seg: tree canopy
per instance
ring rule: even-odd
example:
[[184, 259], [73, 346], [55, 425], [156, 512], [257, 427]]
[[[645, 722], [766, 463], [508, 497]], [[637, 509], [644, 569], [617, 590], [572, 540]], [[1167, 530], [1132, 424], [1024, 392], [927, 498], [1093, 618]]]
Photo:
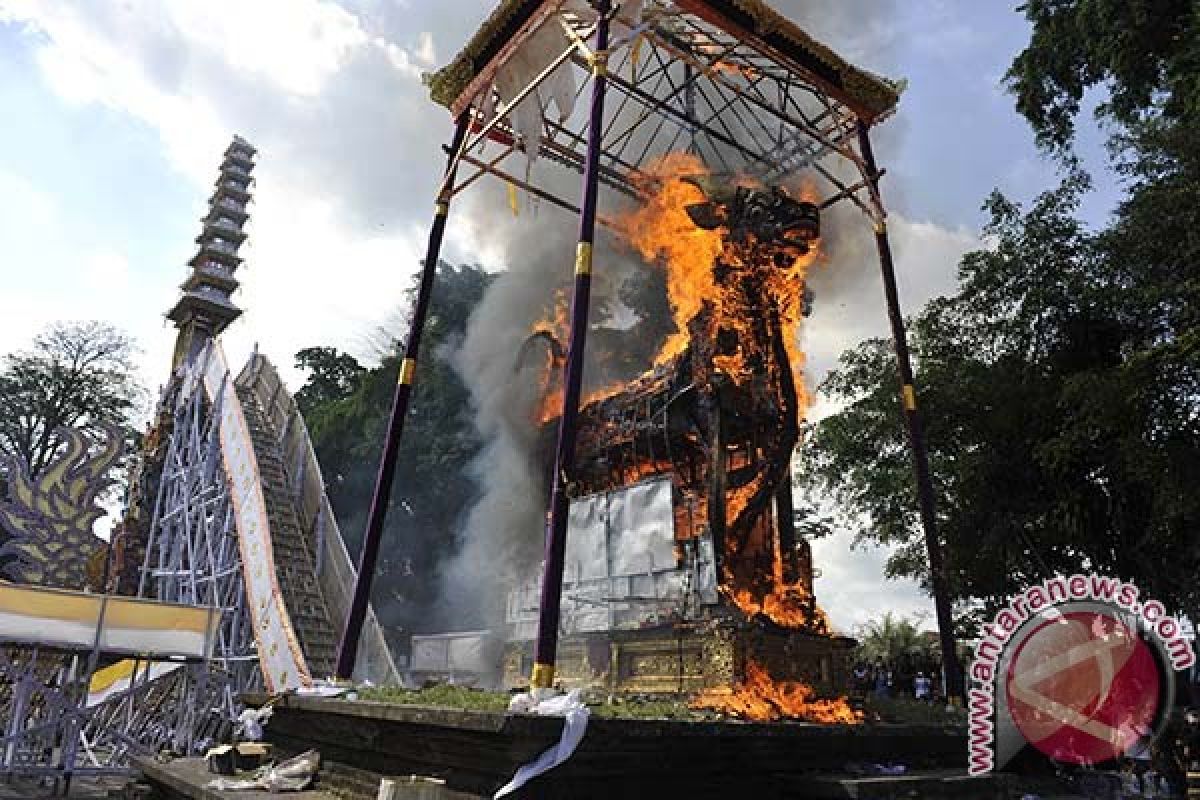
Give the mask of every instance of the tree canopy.
[[910, 665], [924, 665], [940, 662], [940, 655], [937, 640], [924, 635], [920, 629], [921, 619], [896, 615], [889, 611], [863, 624], [856, 632], [859, 641], [855, 659], [869, 663], [879, 662], [891, 666], [904, 662]]
[[[1120, 575], [1177, 604], [1195, 608], [1194, 576], [1200, 565], [1194, 535], [1200, 516], [1200, 500], [1189, 488], [1200, 475], [1200, 433], [1195, 412], [1198, 384], [1176, 371], [1162, 370], [1139, 344], [1139, 320], [1131, 313], [1127, 272], [1111, 267], [1107, 236], [1087, 233], [1072, 214], [1087, 183], [1077, 176], [1024, 209], [997, 193], [987, 201], [992, 220], [983, 232], [993, 245], [963, 258], [957, 295], [932, 301], [912, 320], [911, 328], [950, 585], [955, 596], [1002, 602], [1008, 593], [1047, 573], [1092, 568]], [[832, 492], [862, 537], [897, 546], [889, 574], [925, 577], [926, 564], [916, 516], [911, 469], [896, 391], [891, 342], [871, 339], [845, 354], [822, 388], [845, 408], [814, 426], [803, 462], [805, 483]]]
[[125, 333], [105, 322], [57, 322], [35, 337], [32, 348], [4, 355], [0, 372], [0, 456], [19, 459], [35, 474], [39, 473], [63, 445], [55, 430], [63, 426], [79, 428], [97, 434], [105, 423], [115, 424], [128, 431], [143, 391], [136, 378], [133, 357], [136, 351], [133, 342]]
[[[1043, 147], [1062, 156], [1068, 172], [1061, 187], [1041, 195], [1026, 208], [997, 193], [987, 199], [986, 248], [962, 259], [957, 293], [931, 302], [911, 321], [921, 404], [926, 418], [948, 573], [955, 597], [999, 602], [1011, 589], [1052, 572], [1093, 569], [1123, 577], [1197, 618], [1199, 614], [1200, 497], [1194, 490], [1200, 473], [1200, 192], [1200, 9], [1187, 0], [1116, 2], [1112, 0], [1032, 0], [1021, 7], [1034, 25], [1031, 40], [1007, 74], [1008, 85]], [[926, 568], [916, 521], [890, 343], [873, 339], [848, 352], [823, 387], [844, 409], [815, 426], [804, 462], [804, 482], [835, 494], [861, 537], [896, 545], [889, 573], [924, 577]], [[1072, 168], [1071, 145], [1083, 93], [1094, 86], [1108, 93], [1097, 113], [1110, 124], [1113, 158], [1126, 194], [1105, 229], [1089, 231], [1075, 213], [1089, 180]]]
[[1096, 86], [1106, 91], [1107, 99], [1096, 108], [1099, 116], [1128, 129], [1136, 129], [1160, 116], [1176, 121], [1200, 116], [1200, 9], [1193, 0], [1030, 0], [1020, 7], [1033, 27], [1030, 43], [1014, 60], [1006, 76], [1007, 85], [1016, 98], [1018, 111], [1030, 121], [1040, 143], [1051, 148], [1065, 148], [1072, 142], [1077, 117], [1086, 91]]

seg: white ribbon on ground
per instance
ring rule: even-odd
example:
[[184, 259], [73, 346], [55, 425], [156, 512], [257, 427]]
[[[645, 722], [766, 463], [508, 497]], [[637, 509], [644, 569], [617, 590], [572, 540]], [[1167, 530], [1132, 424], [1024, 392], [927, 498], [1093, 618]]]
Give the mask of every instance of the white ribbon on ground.
[[512, 779], [495, 793], [494, 798], [498, 799], [518, 790], [532, 779], [565, 762], [573, 753], [585, 734], [589, 717], [589, 711], [581, 700], [580, 691], [576, 689], [566, 694], [540, 699], [532, 694], [521, 694], [514, 697], [510, 703], [509, 710], [513, 712], [530, 713], [545, 716], [564, 716], [564, 725], [560, 741], [545, 751], [533, 761], [519, 767]]

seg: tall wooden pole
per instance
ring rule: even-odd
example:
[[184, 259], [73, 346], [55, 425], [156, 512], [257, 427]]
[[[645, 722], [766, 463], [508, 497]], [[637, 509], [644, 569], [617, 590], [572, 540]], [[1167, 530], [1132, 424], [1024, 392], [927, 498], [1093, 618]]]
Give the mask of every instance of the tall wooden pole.
[[360, 636], [369, 602], [370, 592], [376, 568], [379, 547], [395, 474], [398, 452], [414, 383], [421, 338], [429, 306], [448, 213], [456, 159], [469, 127], [471, 115], [468, 109], [458, 119], [450, 150], [450, 159], [436, 201], [434, 220], [429, 235], [421, 277], [394, 396], [380, 464], [370, 507], [367, 527], [359, 560], [353, 595], [339, 644], [336, 665], [336, 678], [350, 680], [354, 670]]
[[876, 211], [875, 235], [900, 380], [901, 397], [915, 473], [919, 511], [923, 526], [945, 675], [947, 698], [961, 699], [963, 691], [962, 672], [957, 656], [953, 627], [952, 611], [936, 520], [934, 494], [927, 453], [923, 421], [917, 405], [913, 371], [904, 322], [899, 303], [893, 259], [879, 192], [879, 175], [870, 141], [868, 126], [860, 121], [857, 126], [861, 153], [875, 197]]
[[547, 688], [553, 686], [554, 679], [569, 505], [568, 486], [574, 463], [576, 432], [588, 319], [602, 129], [607, 70], [610, 0], [597, 0], [593, 4], [598, 16], [593, 64], [593, 81], [580, 217], [580, 232], [577, 246], [568, 349], [564, 371], [564, 393], [557, 442], [550, 507], [550, 519], [545, 542], [545, 555], [538, 627], [531, 681], [533, 688]]

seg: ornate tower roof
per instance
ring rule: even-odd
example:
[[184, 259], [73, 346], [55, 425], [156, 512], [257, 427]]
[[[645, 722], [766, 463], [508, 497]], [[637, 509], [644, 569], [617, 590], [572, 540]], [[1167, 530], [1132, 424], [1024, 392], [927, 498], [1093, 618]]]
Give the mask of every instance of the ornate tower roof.
[[205, 342], [223, 332], [242, 312], [230, 298], [239, 285], [234, 275], [242, 260], [237, 252], [246, 238], [243, 227], [248, 217], [256, 149], [242, 137], [235, 135], [225, 152], [207, 214], [203, 219], [201, 234], [196, 238], [197, 252], [189, 262], [192, 271], [181, 286], [182, 295], [166, 315], [179, 329], [172, 367], [178, 367], [200, 351]]

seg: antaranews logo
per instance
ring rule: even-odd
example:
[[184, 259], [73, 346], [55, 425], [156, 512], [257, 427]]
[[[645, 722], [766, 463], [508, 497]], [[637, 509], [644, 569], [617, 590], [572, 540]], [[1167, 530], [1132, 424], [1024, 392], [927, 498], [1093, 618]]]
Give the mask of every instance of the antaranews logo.
[[1150, 742], [1162, 729], [1174, 698], [1174, 672], [1190, 668], [1196, 661], [1191, 643], [1183, 637], [1179, 621], [1157, 600], [1141, 599], [1138, 587], [1107, 576], [1077, 575], [1049, 579], [1013, 597], [984, 629], [971, 663], [969, 696], [969, 774], [978, 775], [1006, 765], [1029, 745], [1058, 762], [1092, 766], [1110, 761]]

